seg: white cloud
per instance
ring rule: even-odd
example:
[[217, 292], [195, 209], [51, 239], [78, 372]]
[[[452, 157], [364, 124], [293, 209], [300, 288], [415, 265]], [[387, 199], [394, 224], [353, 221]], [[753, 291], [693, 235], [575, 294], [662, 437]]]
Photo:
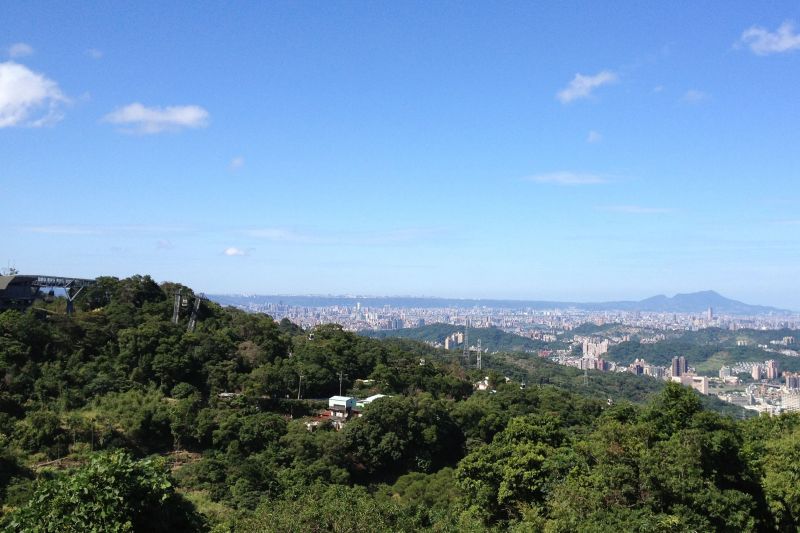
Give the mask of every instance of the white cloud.
[[602, 135], [598, 132], [593, 130], [588, 133], [588, 135], [586, 141], [587, 142], [591, 144], [597, 143], [601, 141], [602, 139]]
[[592, 91], [601, 86], [616, 82], [618, 78], [616, 74], [608, 70], [604, 70], [593, 76], [586, 76], [579, 73], [571, 80], [567, 87], [558, 92], [556, 96], [558, 100], [565, 104], [577, 99], [586, 98], [591, 96]]
[[664, 214], [673, 212], [674, 210], [670, 208], [655, 207], [651, 207], [635, 205], [617, 205], [613, 206], [602, 206], [597, 209], [605, 211], [629, 214]]
[[8, 48], [7, 53], [10, 58], [19, 58], [28, 56], [32, 55], [34, 51], [33, 47], [26, 43], [20, 42], [12, 44]]
[[775, 32], [771, 32], [764, 28], [757, 26], [753, 26], [744, 31], [741, 36], [739, 43], [749, 47], [752, 52], [758, 55], [766, 55], [785, 52], [800, 49], [800, 34], [794, 33], [794, 25], [789, 21], [785, 21]]
[[523, 178], [526, 180], [538, 183], [559, 185], [566, 186], [589, 185], [608, 183], [607, 178], [593, 174], [577, 173], [565, 171], [549, 173]]
[[38, 73], [32, 71], [23, 65], [13, 62], [0, 63], [0, 128], [25, 125], [35, 127], [53, 123], [61, 119], [61, 106], [68, 101], [55, 82]]
[[91, 48], [86, 50], [86, 55], [93, 59], [97, 60], [102, 58], [104, 54], [101, 50], [95, 48]]
[[223, 254], [230, 257], [237, 256], [244, 256], [248, 254], [245, 250], [235, 247], [229, 247], [224, 250]]
[[170, 250], [174, 248], [175, 247], [173, 243], [169, 240], [167, 239], [159, 239], [156, 244], [156, 248], [159, 250]]
[[243, 167], [245, 162], [244, 158], [241, 156], [237, 156], [232, 159], [229, 165], [230, 170], [234, 171], [239, 169]]
[[103, 120], [111, 123], [131, 127], [126, 131], [143, 134], [152, 134], [167, 131], [175, 131], [185, 128], [198, 128], [207, 126], [209, 114], [204, 108], [195, 105], [160, 107], [147, 107], [137, 102], [117, 109], [105, 116]]
[[708, 94], [702, 91], [694, 89], [690, 89], [685, 92], [682, 98], [683, 101], [689, 103], [698, 103], [708, 99]]

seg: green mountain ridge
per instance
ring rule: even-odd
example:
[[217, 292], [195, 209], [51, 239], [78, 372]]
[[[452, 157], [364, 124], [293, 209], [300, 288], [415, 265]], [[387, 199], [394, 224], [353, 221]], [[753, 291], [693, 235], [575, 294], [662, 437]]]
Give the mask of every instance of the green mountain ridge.
[[[547, 343], [537, 340], [506, 332], [496, 327], [482, 328], [476, 328], [470, 327], [468, 332], [470, 345], [474, 346], [479, 338], [481, 340], [482, 348], [490, 352], [499, 351], [519, 351], [526, 352], [538, 350], [547, 347]], [[405, 338], [424, 342], [443, 343], [446, 337], [459, 332], [463, 333], [465, 330], [464, 326], [437, 323], [414, 328], [406, 328], [394, 330], [384, 330], [378, 331], [368, 330], [360, 331], [359, 334], [374, 338]], [[459, 344], [458, 349], [463, 348]]]

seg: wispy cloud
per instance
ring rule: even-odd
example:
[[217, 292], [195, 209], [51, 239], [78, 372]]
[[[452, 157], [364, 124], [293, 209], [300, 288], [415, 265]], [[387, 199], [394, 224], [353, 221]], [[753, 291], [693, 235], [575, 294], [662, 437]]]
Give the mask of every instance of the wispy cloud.
[[28, 56], [32, 55], [34, 51], [33, 47], [26, 43], [22, 42], [18, 42], [11, 45], [7, 48], [7, 53], [10, 58], [19, 58]]
[[794, 50], [800, 49], [800, 35], [794, 31], [794, 24], [790, 21], [785, 21], [773, 32], [759, 26], [753, 26], [745, 30], [737, 44], [749, 47], [752, 52], [758, 55], [765, 55], [788, 52]]
[[695, 89], [688, 89], [682, 97], [682, 101], [688, 103], [696, 104], [706, 100], [710, 97], [708, 94], [702, 91]]
[[578, 72], [575, 76], [565, 88], [558, 92], [556, 96], [558, 100], [565, 104], [578, 99], [587, 98], [591, 95], [593, 91], [599, 87], [616, 82], [619, 77], [612, 71], [605, 70], [593, 75], [583, 75]]
[[434, 228], [405, 228], [364, 232], [321, 232], [317, 231], [303, 232], [292, 229], [276, 227], [269, 228], [258, 228], [245, 230], [244, 234], [250, 237], [274, 242], [315, 245], [336, 245], [375, 246], [412, 243], [430, 239], [442, 234], [442, 230]]
[[189, 228], [182, 226], [154, 225], [81, 225], [56, 224], [52, 225], [43, 225], [19, 226], [15, 228], [21, 232], [56, 235], [110, 235], [133, 234], [158, 234], [184, 232]]
[[247, 251], [243, 249], [235, 247], [227, 247], [223, 252], [224, 255], [229, 257], [242, 256], [248, 255]]
[[229, 165], [229, 169], [232, 171], [235, 171], [242, 168], [244, 166], [245, 162], [244, 158], [241, 156], [235, 156], [231, 161]]
[[32, 71], [25, 66], [14, 62], [0, 63], [0, 128], [16, 126], [24, 126], [37, 127], [54, 123], [62, 118], [61, 107], [69, 101], [63, 94], [56, 83], [43, 75]]
[[548, 173], [531, 176], [524, 178], [527, 181], [545, 184], [551, 184], [565, 186], [591, 185], [608, 183], [609, 179], [595, 174], [579, 173], [564, 171], [559, 172]]
[[636, 205], [613, 205], [611, 206], [600, 206], [596, 209], [603, 211], [620, 213], [641, 215], [656, 214], [666, 214], [674, 212], [674, 209], [661, 207], [652, 207]]
[[159, 250], [169, 250], [174, 249], [174, 245], [170, 240], [166, 239], [159, 239], [156, 244], [156, 248]]
[[245, 230], [245, 234], [251, 237], [272, 241], [281, 242], [312, 242], [318, 239], [310, 235], [303, 234], [290, 229], [282, 228], [258, 228], [254, 229]]
[[102, 58], [104, 54], [101, 50], [94, 48], [90, 48], [85, 51], [86, 55], [93, 59], [98, 60]]
[[199, 128], [207, 126], [209, 114], [204, 108], [194, 105], [159, 107], [147, 107], [137, 102], [120, 108], [106, 115], [103, 120], [110, 123], [128, 127], [125, 131], [143, 134], [153, 134], [168, 131], [175, 131], [187, 128]]
[[54, 235], [99, 235], [104, 233], [100, 228], [85, 226], [54, 225], [50, 226], [32, 226], [24, 227], [23, 231], [31, 233]]
[[587, 137], [586, 142], [592, 144], [598, 143], [603, 140], [602, 139], [602, 135], [598, 132], [593, 130], [589, 132]]

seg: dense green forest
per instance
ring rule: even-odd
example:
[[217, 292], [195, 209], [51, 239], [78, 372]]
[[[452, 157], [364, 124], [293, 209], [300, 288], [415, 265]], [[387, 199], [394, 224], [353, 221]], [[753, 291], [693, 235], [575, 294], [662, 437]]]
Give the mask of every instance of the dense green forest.
[[669, 366], [673, 356], [684, 355], [689, 365], [696, 368], [699, 374], [716, 376], [721, 366], [735, 364], [741, 362], [761, 362], [767, 359], [773, 359], [779, 362], [782, 370], [800, 371], [800, 358], [781, 354], [776, 352], [766, 352], [756, 346], [749, 345], [741, 346], [732, 345], [728, 342], [702, 339], [693, 332], [680, 338], [666, 340], [651, 344], [641, 344], [635, 341], [625, 342], [610, 347], [607, 358], [622, 364], [629, 364], [638, 358], [643, 358], [649, 363], [662, 366]]
[[[588, 386], [572, 371], [523, 354], [496, 354], [484, 373], [461, 367], [457, 358], [410, 339], [367, 339], [330, 324], [305, 331], [291, 323], [202, 301], [195, 330], [189, 329], [186, 309], [173, 324], [173, 294], [181, 289], [189, 301], [195, 296], [189, 288], [137, 276], [125, 279], [104, 278], [80, 295], [74, 315], [63, 315], [64, 300], [38, 304], [28, 312], [0, 312], [0, 527], [8, 531], [551, 531], [796, 531], [800, 514], [800, 416], [789, 415], [738, 420], [705, 405], [693, 390], [633, 376], [592, 373]], [[386, 393], [338, 431], [326, 422], [310, 432], [305, 421], [341, 389], [362, 398], [377, 393]], [[475, 391], [472, 383], [488, 374], [491, 391]]]

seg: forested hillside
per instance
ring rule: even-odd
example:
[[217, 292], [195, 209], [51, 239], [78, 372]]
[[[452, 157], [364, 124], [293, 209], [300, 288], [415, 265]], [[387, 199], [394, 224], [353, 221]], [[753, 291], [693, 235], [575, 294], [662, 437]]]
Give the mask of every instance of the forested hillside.
[[[470, 345], [474, 346], [478, 339], [481, 339], [482, 347], [490, 352], [499, 351], [532, 351], [552, 346], [542, 341], [509, 333], [495, 327], [488, 328], [469, 328]], [[443, 343], [445, 338], [456, 332], [464, 332], [464, 327], [447, 324], [432, 324], [416, 328], [409, 328], [394, 330], [370, 331], [363, 331], [362, 334], [374, 338], [402, 338], [435, 343]], [[457, 348], [461, 348], [460, 344]]]
[[[63, 315], [64, 300], [40, 304], [25, 313], [10, 310], [0, 314], [0, 524], [7, 531], [616, 531], [796, 531], [800, 507], [800, 416], [787, 416], [739, 421], [706, 408], [692, 390], [639, 378], [593, 374], [587, 387], [574, 372], [533, 359], [498, 353], [485, 374], [463, 369], [458, 360], [419, 342], [400, 339], [369, 339], [330, 325], [304, 331], [291, 323], [202, 302], [193, 332], [186, 309], [173, 324], [173, 296], [179, 289], [191, 301], [191, 289], [138, 276], [122, 280], [102, 278], [79, 298], [75, 315]], [[325, 421], [312, 431], [305, 424], [340, 390], [360, 398], [386, 393], [338, 431]], [[475, 391], [472, 383], [488, 374], [491, 390]]]
[[[799, 335], [796, 330], [784, 330], [765, 332], [758, 332], [754, 330], [744, 330], [739, 335], [713, 328], [696, 332], [688, 332], [677, 337], [650, 344], [642, 344], [634, 341], [624, 342], [610, 347], [608, 355], [609, 359], [622, 364], [629, 364], [638, 358], [643, 358], [649, 363], [662, 366], [668, 366], [675, 355], [683, 355], [691, 366], [696, 368], [699, 374], [716, 375], [722, 365], [731, 365], [741, 362], [761, 362], [767, 359], [773, 359], [779, 362], [781, 369], [789, 371], [800, 371], [800, 357], [784, 355], [776, 351], [767, 352], [757, 346], [755, 340], [764, 345], [771, 339], [780, 338], [785, 335]], [[740, 346], [736, 344], [737, 339], [745, 340], [751, 344]]]

